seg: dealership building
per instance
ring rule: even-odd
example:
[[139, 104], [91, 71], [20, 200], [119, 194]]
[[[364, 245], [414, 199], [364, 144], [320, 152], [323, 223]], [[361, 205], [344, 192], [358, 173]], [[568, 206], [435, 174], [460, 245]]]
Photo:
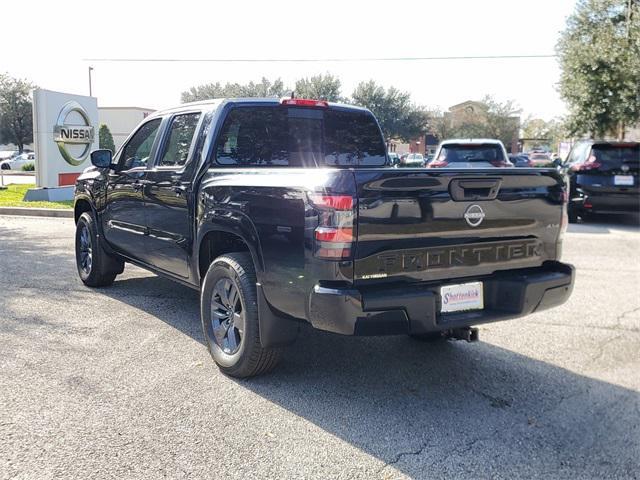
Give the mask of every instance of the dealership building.
[[117, 151], [129, 135], [142, 120], [155, 111], [155, 109], [136, 107], [98, 107], [99, 125], [105, 124], [109, 128]]

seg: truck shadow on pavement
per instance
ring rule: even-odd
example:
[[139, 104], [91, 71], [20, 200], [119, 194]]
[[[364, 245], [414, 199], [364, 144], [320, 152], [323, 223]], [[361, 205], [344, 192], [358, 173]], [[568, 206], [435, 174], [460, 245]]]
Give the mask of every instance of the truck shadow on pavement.
[[[288, 349], [279, 367], [269, 375], [248, 380], [228, 379], [323, 429], [337, 439], [379, 459], [382, 479], [390, 466], [413, 478], [440, 476], [490, 477], [494, 474], [508, 478], [537, 477], [633, 477], [637, 471], [640, 448], [640, 425], [637, 419], [640, 398], [637, 392], [578, 374], [488, 343], [449, 342], [426, 344], [404, 337], [343, 337], [304, 327], [296, 343]], [[128, 278], [103, 291], [106, 295], [146, 311], [204, 345], [199, 318], [197, 292], [157, 277]], [[168, 294], [177, 308], [168, 309], [160, 301], [157, 309], [141, 299], [150, 294], [166, 300]], [[276, 436], [280, 426], [272, 425]]]
[[609, 215], [599, 214], [585, 222], [581, 220], [580, 223], [569, 224], [567, 232], [572, 233], [605, 234], [613, 233], [617, 231], [635, 233], [640, 232], [640, 215]]
[[[475, 478], [497, 477], [504, 478], [625, 478], [637, 476], [640, 450], [639, 395], [635, 391], [605, 382], [487, 343], [468, 344], [459, 342], [424, 344], [405, 337], [345, 337], [303, 328], [297, 342], [288, 349], [279, 367], [271, 374], [248, 380], [216, 378], [216, 382], [232, 382], [293, 414], [283, 423], [273, 423], [271, 430], [277, 442], [280, 431], [287, 430], [288, 438], [299, 438], [299, 444], [289, 446], [294, 455], [321, 451], [329, 467], [352, 469], [352, 475], [344, 471], [333, 476], [363, 476], [369, 478], [393, 478], [399, 472], [414, 478], [456, 477]], [[198, 292], [157, 276], [140, 276], [137, 270], [128, 270], [112, 287], [92, 291], [144, 311], [204, 345], [198, 310]], [[72, 257], [67, 250], [47, 252], [47, 239], [31, 240], [5, 230], [1, 232], [6, 246], [19, 239], [20, 251], [7, 246], [3, 251], [16, 257], [3, 263], [6, 278], [25, 287], [36, 288], [48, 279], [53, 288], [70, 289], [69, 298], [73, 299], [73, 290], [84, 289], [77, 279]], [[359, 470], [357, 451], [351, 459], [344, 459], [345, 443], [379, 460], [379, 473]], [[38, 252], [38, 271], [24, 272], [24, 252]], [[310, 435], [315, 443], [320, 437], [327, 445], [301, 446], [310, 439], [307, 433], [317, 427], [330, 435]], [[11, 308], [6, 299], [0, 297], [0, 318]], [[297, 457], [291, 461], [298, 465], [306, 459]], [[212, 367], [213, 375], [222, 375]], [[566, 335], [576, 334], [567, 328]]]

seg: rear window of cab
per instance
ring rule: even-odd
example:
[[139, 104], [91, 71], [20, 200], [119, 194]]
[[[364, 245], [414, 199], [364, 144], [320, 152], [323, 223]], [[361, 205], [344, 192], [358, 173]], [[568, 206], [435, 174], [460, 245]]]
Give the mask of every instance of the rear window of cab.
[[325, 108], [310, 108], [276, 105], [261, 107], [236, 107], [229, 111], [215, 145], [215, 157], [218, 165], [229, 166], [272, 167], [379, 167], [387, 165], [385, 144], [378, 125], [373, 116], [367, 112]]

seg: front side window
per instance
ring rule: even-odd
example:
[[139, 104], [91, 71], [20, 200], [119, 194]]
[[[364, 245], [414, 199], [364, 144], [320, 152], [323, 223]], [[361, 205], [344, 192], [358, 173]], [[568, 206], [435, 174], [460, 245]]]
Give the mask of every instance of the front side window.
[[146, 167], [148, 162], [155, 139], [157, 135], [161, 120], [159, 118], [150, 121], [141, 126], [131, 138], [124, 148], [121, 154], [119, 164], [121, 170], [126, 170], [138, 167]]
[[320, 166], [384, 166], [386, 162], [385, 145], [376, 122], [370, 114], [360, 112], [281, 106], [271, 107], [242, 107], [231, 110], [226, 119], [216, 145], [216, 159], [220, 165], [313, 167]]
[[201, 114], [201, 112], [178, 115], [174, 116], [169, 129], [169, 136], [160, 160], [159, 166], [168, 167], [179, 167], [184, 166], [187, 162], [191, 145]]

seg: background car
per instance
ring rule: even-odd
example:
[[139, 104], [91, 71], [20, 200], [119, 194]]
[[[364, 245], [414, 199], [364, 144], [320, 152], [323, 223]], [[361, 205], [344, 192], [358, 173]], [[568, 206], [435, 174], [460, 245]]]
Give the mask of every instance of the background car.
[[4, 170], [20, 170], [24, 165], [29, 164], [35, 164], [35, 153], [31, 152], [30, 154], [26, 152], [1, 161], [0, 162], [0, 168]]
[[395, 152], [388, 152], [388, 156], [390, 163], [391, 166], [395, 166], [399, 164], [400, 160], [400, 159], [399, 155]]
[[569, 222], [576, 222], [579, 216], [584, 220], [595, 213], [619, 214], [640, 212], [640, 192], [639, 181], [640, 159], [640, 142], [617, 142], [586, 140], [575, 143], [563, 166], [563, 171], [569, 176], [570, 194], [568, 208]]
[[510, 161], [512, 162], [515, 167], [530, 167], [531, 165], [529, 159], [527, 155], [522, 153], [518, 153], [520, 154], [511, 154], [508, 156]]
[[551, 157], [548, 153], [544, 152], [531, 152], [528, 157], [529, 161], [529, 166], [534, 167], [548, 167], [552, 166], [552, 161]]
[[434, 159], [427, 163], [426, 168], [494, 168], [513, 167], [514, 165], [509, 160], [504, 146], [500, 140], [492, 139], [454, 139], [441, 142], [435, 155]]
[[4, 151], [0, 151], [0, 169], [9, 169], [11, 168], [9, 164], [7, 162], [17, 156], [19, 152], [16, 150], [2, 150]]
[[401, 167], [412, 168], [423, 168], [425, 163], [423, 155], [418, 153], [411, 153], [401, 158], [400, 165]]

